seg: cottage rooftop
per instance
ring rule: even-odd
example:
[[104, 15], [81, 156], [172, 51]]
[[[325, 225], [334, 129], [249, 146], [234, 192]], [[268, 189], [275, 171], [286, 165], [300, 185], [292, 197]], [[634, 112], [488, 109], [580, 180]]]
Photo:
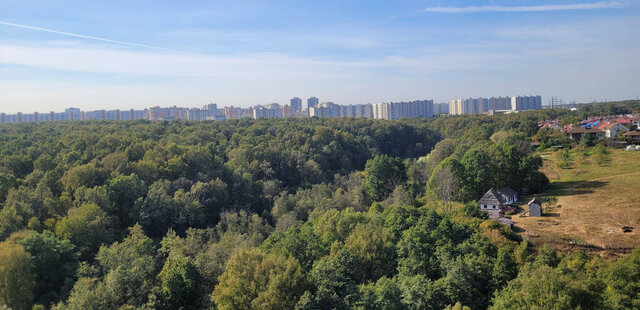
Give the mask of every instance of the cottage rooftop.
[[574, 127], [570, 129], [569, 128], [568, 132], [573, 133], [596, 133], [603, 132], [603, 130], [595, 128], [585, 127]]
[[506, 201], [503, 195], [494, 189], [492, 188], [486, 192], [478, 202], [478, 204], [489, 205], [500, 205], [505, 203]]
[[517, 192], [514, 190], [508, 187], [502, 187], [498, 192], [508, 197], [513, 197], [517, 195]]

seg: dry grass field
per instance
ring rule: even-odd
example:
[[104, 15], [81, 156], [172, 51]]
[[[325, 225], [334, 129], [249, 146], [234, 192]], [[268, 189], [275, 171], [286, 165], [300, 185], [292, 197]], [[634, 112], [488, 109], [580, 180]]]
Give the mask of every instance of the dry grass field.
[[[544, 162], [543, 170], [552, 182], [550, 189], [539, 197], [544, 200], [550, 198], [550, 204], [545, 203], [546, 214], [542, 217], [532, 217], [515, 215], [511, 218], [516, 222], [516, 229], [522, 236], [526, 236], [535, 244], [547, 243], [563, 250], [582, 249], [607, 255], [627, 252], [632, 248], [640, 245], [640, 152], [631, 152], [610, 149], [606, 164], [598, 165], [592, 156], [583, 156], [574, 151], [570, 152], [570, 158], [562, 165], [559, 158], [550, 154], [543, 154]], [[531, 196], [524, 199], [530, 200]]]

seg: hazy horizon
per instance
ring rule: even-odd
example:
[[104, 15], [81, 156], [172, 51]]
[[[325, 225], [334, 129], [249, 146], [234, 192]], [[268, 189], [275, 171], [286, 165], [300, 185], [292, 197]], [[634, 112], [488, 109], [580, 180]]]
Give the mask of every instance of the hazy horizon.
[[275, 102], [286, 105], [293, 96], [305, 99], [312, 96], [339, 104], [351, 104], [426, 99], [442, 102], [455, 98], [529, 95], [542, 95], [544, 105], [551, 96], [578, 102], [631, 99], [638, 98], [640, 81], [640, 3], [636, 1], [407, 1], [394, 2], [370, 1], [365, 4], [341, 1], [310, 3], [291, 1], [260, 2], [256, 1], [198, 1], [180, 2], [143, 0], [132, 3], [124, 1], [89, 3], [78, 1], [55, 2], [0, 0], [0, 113], [61, 111], [71, 106], [84, 110], [146, 108], [154, 105], [197, 107], [213, 102], [221, 106], [250, 106]]

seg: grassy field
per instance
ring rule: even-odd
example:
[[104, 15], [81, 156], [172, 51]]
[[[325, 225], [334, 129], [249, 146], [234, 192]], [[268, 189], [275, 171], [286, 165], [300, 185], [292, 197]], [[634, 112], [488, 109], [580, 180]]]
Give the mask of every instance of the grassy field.
[[544, 164], [543, 170], [552, 183], [548, 191], [540, 196], [545, 201], [548, 197], [550, 202], [545, 204], [545, 217], [532, 217], [515, 215], [511, 218], [516, 222], [516, 229], [522, 236], [526, 236], [535, 244], [547, 243], [557, 248], [568, 249], [586, 249], [590, 251], [599, 251], [606, 254], [624, 253], [640, 244], [640, 152], [631, 152], [609, 149], [605, 164], [597, 164], [594, 156], [582, 155], [586, 152], [570, 151], [568, 159], [548, 153], [543, 154]]

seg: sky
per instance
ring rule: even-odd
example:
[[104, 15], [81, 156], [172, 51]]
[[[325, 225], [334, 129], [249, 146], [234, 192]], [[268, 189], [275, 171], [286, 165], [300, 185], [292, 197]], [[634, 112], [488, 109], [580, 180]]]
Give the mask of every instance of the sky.
[[529, 95], [542, 95], [544, 104], [552, 96], [579, 102], [630, 99], [640, 97], [640, 0], [628, 1], [526, 1], [522, 0], [464, 1], [371, 0], [279, 1], [236, 0], [222, 1], [115, 0], [99, 1], [0, 0], [0, 113], [61, 111], [68, 107], [77, 107], [87, 111], [98, 109], [141, 109], [152, 106], [170, 106], [199, 107], [212, 102], [222, 106], [249, 106], [274, 102], [285, 104], [294, 96], [305, 98], [313, 96], [340, 104], [354, 104], [425, 99], [446, 102], [454, 98]]

